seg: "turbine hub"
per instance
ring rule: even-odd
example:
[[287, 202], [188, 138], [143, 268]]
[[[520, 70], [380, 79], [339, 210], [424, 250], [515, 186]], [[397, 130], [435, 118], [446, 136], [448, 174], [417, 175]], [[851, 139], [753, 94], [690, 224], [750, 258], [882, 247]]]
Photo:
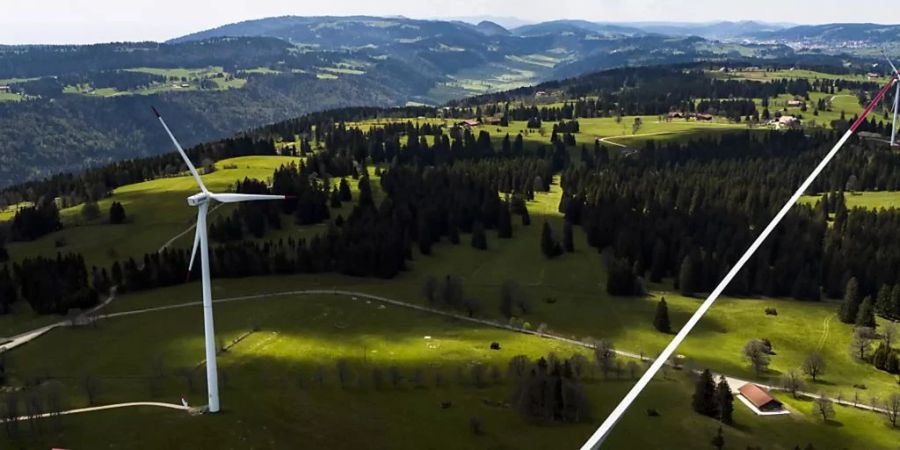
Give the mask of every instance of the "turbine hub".
[[199, 206], [209, 201], [209, 195], [203, 192], [188, 197], [187, 202], [190, 206]]

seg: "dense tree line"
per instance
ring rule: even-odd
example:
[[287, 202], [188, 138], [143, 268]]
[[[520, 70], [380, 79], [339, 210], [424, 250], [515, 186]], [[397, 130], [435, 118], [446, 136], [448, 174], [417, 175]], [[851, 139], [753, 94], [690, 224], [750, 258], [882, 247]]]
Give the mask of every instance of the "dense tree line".
[[71, 309], [83, 309], [95, 305], [98, 300], [98, 291], [90, 284], [89, 275], [83, 257], [78, 254], [58, 254], [56, 258], [37, 257], [25, 259], [21, 262], [13, 265], [13, 275], [22, 297], [26, 300], [34, 311], [39, 314], [64, 314]]
[[[695, 112], [695, 102], [704, 99], [721, 100], [732, 99], [769, 98], [784, 94], [806, 96], [812, 87], [807, 79], [775, 79], [765, 82], [745, 80], [723, 79], [710, 76], [700, 70], [687, 70], [676, 68], [626, 68], [606, 71], [559, 82], [545, 83], [539, 87], [481, 96], [450, 103], [452, 106], [465, 107], [488, 104], [508, 104], [503, 108], [511, 120], [527, 120], [537, 116], [546, 122], [586, 117], [608, 117], [618, 115], [655, 115], [664, 114], [674, 110]], [[571, 99], [560, 107], [540, 107], [524, 104], [537, 90], [561, 90], [564, 98]], [[495, 110], [485, 109], [489, 113]]]
[[[718, 282], [771, 217], [816, 162], [833, 133], [806, 137], [799, 133], [773, 133], [761, 138], [739, 133], [708, 141], [658, 146], [649, 143], [636, 158], [617, 160], [599, 168], [573, 167], [563, 172], [564, 196], [559, 208], [570, 221], [583, 227], [592, 246], [612, 249], [617, 260], [610, 266], [610, 282], [616, 292], [627, 295], [637, 276], [656, 282], [668, 277], [686, 295], [708, 291]], [[845, 210], [842, 194], [829, 195], [816, 206], [798, 205], [728, 287], [729, 294], [743, 295], [789, 296], [801, 299], [818, 300], [822, 288], [828, 297], [841, 297], [849, 277], [858, 277], [861, 294], [875, 296], [882, 285], [894, 285], [900, 282], [900, 254], [877, 244], [900, 238], [900, 215], [895, 211]], [[853, 171], [866, 176], [854, 182], [868, 187], [890, 186], [897, 182], [895, 169], [873, 166], [871, 160], [882, 161], [894, 158], [885, 150], [852, 144], [849, 150], [840, 155], [816, 184], [819, 189], [840, 191]], [[893, 317], [893, 306], [881, 302], [878, 312]]]
[[512, 395], [512, 403], [526, 419], [536, 422], [558, 422], [573, 423], [591, 420], [591, 407], [580, 379], [586, 374], [588, 362], [583, 356], [578, 356], [560, 362], [557, 358], [540, 358], [536, 361], [530, 361], [524, 356], [513, 357], [509, 365], [509, 373], [514, 383], [514, 391]]
[[29, 206], [18, 209], [12, 221], [10, 228], [11, 236], [13, 240], [27, 241], [33, 240], [62, 228], [58, 209], [54, 200], [50, 199], [33, 206]]
[[733, 421], [733, 403], [734, 399], [729, 386], [724, 377], [720, 377], [718, 383], [715, 382], [710, 371], [708, 369], [700, 373], [695, 382], [695, 391], [692, 398], [692, 407], [695, 412], [711, 417], [715, 418], [726, 424], [731, 424]]

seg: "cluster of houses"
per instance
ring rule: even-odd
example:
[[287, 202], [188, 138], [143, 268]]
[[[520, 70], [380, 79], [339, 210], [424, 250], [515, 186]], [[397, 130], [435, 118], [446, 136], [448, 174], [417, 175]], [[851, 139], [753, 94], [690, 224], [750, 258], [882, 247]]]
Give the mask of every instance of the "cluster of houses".
[[476, 127], [482, 125], [499, 125], [502, 121], [502, 119], [498, 117], [487, 117], [482, 120], [476, 119], [469, 119], [460, 121], [455, 124], [455, 126], [463, 128], [471, 128]]
[[702, 113], [687, 113], [680, 111], [674, 111], [668, 113], [667, 117], [671, 120], [671, 119], [682, 118], [687, 120], [694, 119], [698, 121], [705, 121], [709, 122], [713, 120], [714, 116], [710, 114]]

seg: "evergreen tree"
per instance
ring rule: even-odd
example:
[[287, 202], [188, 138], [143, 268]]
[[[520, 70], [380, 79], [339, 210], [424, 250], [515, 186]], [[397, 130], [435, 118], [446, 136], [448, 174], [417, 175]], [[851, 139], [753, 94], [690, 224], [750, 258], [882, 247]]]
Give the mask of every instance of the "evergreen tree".
[[631, 267], [625, 259], [616, 258], [610, 265], [607, 278], [607, 291], [610, 295], [621, 296], [630, 296], [638, 294], [637, 287], [638, 283]]
[[374, 202], [372, 194], [371, 186], [368, 175], [363, 175], [360, 179], [358, 183], [359, 194], [359, 198], [358, 202], [359, 206], [364, 208], [371, 207], [375, 207]]
[[484, 227], [480, 221], [476, 221], [473, 225], [472, 230], [471, 242], [471, 246], [477, 249], [482, 250], [487, 250], [487, 240]]
[[513, 232], [511, 220], [512, 220], [508, 202], [502, 202], [500, 208], [498, 209], [497, 228], [497, 232], [498, 238], [505, 239], [512, 238]]
[[874, 328], [876, 325], [874, 314], [874, 309], [872, 299], [871, 297], [867, 296], [863, 301], [860, 307], [859, 307], [857, 315], [855, 319], [855, 325], [858, 327], [867, 327]]
[[717, 413], [716, 386], [710, 371], [706, 368], [698, 378], [695, 385], [695, 391], [692, 398], [692, 408], [698, 413], [711, 417], [716, 417]]
[[718, 413], [720, 421], [726, 424], [731, 424], [733, 421], [733, 407], [734, 398], [730, 388], [724, 376], [721, 376], [716, 388], [716, 392], [715, 393]]
[[568, 220], [565, 219], [563, 229], [563, 247], [566, 252], [574, 252], [574, 235], [572, 223]]
[[665, 299], [663, 296], [657, 306], [656, 312], [654, 320], [654, 327], [659, 331], [665, 333], [671, 333], [671, 328], [667, 304]]
[[523, 206], [523, 208], [521, 212], [522, 221], [522, 225], [525, 226], [530, 226], [531, 222], [530, 216], [528, 211], [527, 206]]
[[81, 209], [81, 214], [83, 218], [87, 221], [91, 221], [100, 217], [100, 210], [96, 202], [92, 200], [87, 200], [83, 205]]
[[724, 449], [725, 441], [722, 428], [723, 427], [719, 426], [716, 434], [711, 441], [711, 444], [718, 450]]
[[341, 196], [338, 190], [335, 189], [330, 192], [330, 208], [337, 209], [342, 207], [342, 203]]
[[433, 239], [431, 235], [431, 231], [427, 222], [424, 218], [420, 220], [417, 237], [417, 239], [419, 246], [419, 250], [421, 254], [425, 255], [429, 255], [431, 254]]
[[0, 315], [8, 314], [11, 310], [11, 306], [17, 299], [17, 293], [16, 286], [7, 266], [3, 266], [0, 272]]
[[342, 178], [339, 185], [339, 192], [341, 201], [352, 201], [352, 195], [350, 186], [346, 179]]
[[891, 295], [892, 287], [886, 284], [882, 284], [877, 294], [877, 297], [874, 308], [876, 313], [884, 317], [890, 317], [892, 314], [892, 299]]
[[653, 282], [661, 282], [666, 272], [667, 262], [667, 255], [666, 246], [663, 240], [658, 238], [655, 243], [653, 249], [649, 278]]
[[562, 253], [562, 249], [559, 243], [555, 239], [551, 228], [548, 222], [544, 222], [541, 238], [541, 250], [544, 256], [549, 259], [555, 258]]
[[845, 323], [855, 323], [858, 313], [860, 301], [859, 286], [857, 279], [853, 276], [847, 283], [844, 294], [843, 302], [840, 307], [839, 316], [840, 320]]
[[109, 214], [109, 220], [111, 224], [120, 224], [124, 223], [126, 219], [126, 215], [125, 210], [122, 204], [118, 202], [113, 202], [110, 207]]
[[679, 273], [679, 289], [682, 295], [689, 296], [693, 296], [696, 290], [695, 283], [696, 276], [693, 261], [690, 255], [687, 255], [682, 262]]

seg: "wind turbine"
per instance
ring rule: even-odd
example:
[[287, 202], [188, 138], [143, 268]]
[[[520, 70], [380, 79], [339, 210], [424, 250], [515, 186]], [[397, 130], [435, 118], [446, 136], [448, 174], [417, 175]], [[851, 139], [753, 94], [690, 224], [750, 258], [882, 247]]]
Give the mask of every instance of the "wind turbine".
[[215, 338], [210, 277], [207, 223], [207, 217], [210, 201], [216, 201], [222, 203], [234, 203], [248, 201], [277, 200], [284, 200], [286, 196], [276, 195], [244, 194], [234, 193], [213, 193], [208, 191], [194, 166], [158, 111], [153, 106], [152, 110], [177, 149], [199, 187], [201, 192], [188, 197], [187, 202], [190, 206], [198, 207], [198, 213], [194, 241], [188, 271], [189, 276], [199, 247], [201, 255], [202, 291], [204, 318], [205, 350], [207, 374], [208, 400], [208, 412], [213, 413], [220, 411], [219, 403]]
[[[892, 147], [900, 145], [897, 141], [898, 113], [900, 109], [900, 83], [897, 83], [893, 108], [893, 117], [891, 137], [890, 144]], [[900, 73], [885, 52], [883, 51], [885, 58], [893, 71], [893, 76], [900, 76]]]

